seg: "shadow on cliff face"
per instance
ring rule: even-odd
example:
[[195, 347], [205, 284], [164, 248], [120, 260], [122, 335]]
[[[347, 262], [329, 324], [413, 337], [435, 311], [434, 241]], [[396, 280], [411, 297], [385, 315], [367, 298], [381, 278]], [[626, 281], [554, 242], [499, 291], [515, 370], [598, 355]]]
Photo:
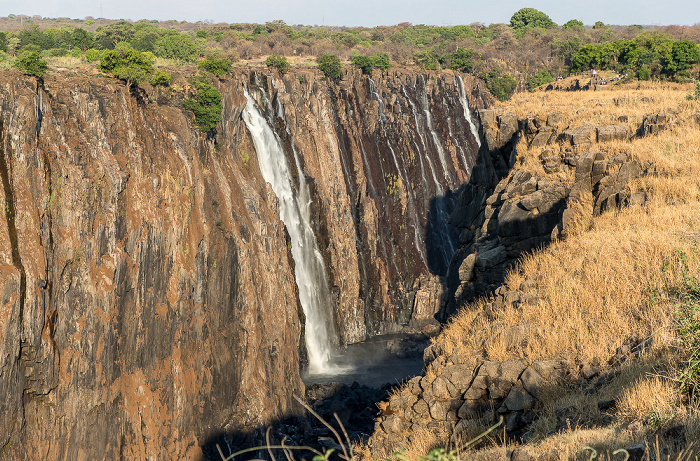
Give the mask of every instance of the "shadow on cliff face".
[[459, 307], [480, 297], [487, 296], [504, 283], [507, 272], [524, 253], [547, 244], [551, 241], [553, 229], [561, 222], [561, 214], [565, 206], [565, 191], [561, 188], [546, 186], [526, 171], [517, 171], [509, 176], [515, 162], [515, 147], [523, 133], [523, 128], [513, 114], [484, 110], [480, 112], [482, 129], [481, 134], [482, 144], [468, 184], [463, 187], [450, 216], [449, 223], [460, 231], [456, 246], [444, 278], [442, 309], [435, 317], [444, 323]]
[[425, 242], [427, 263], [429, 271], [435, 275], [444, 276], [447, 274], [450, 262], [458, 243], [459, 230], [449, 222], [449, 218], [455, 208], [456, 199], [459, 194], [449, 190], [443, 195], [434, 197], [430, 200], [425, 235]]
[[[205, 460], [220, 461], [238, 452], [250, 449], [250, 451], [236, 456], [234, 460], [268, 459], [285, 458], [284, 450], [278, 448], [268, 449], [268, 447], [284, 445], [290, 447], [295, 460], [310, 459], [318, 452], [335, 449], [330, 459], [342, 459], [343, 448], [349, 452], [348, 442], [355, 444], [367, 440], [374, 431], [374, 421], [378, 414], [377, 402], [387, 400], [391, 391], [398, 385], [387, 384], [378, 389], [360, 385], [356, 382], [351, 385], [332, 383], [327, 385], [313, 384], [306, 388], [306, 400], [319, 418], [306, 411], [302, 414], [291, 416], [271, 422], [269, 426], [253, 428], [246, 432], [224, 431], [209, 437], [201, 445]], [[340, 444], [339, 439], [345, 447]]]

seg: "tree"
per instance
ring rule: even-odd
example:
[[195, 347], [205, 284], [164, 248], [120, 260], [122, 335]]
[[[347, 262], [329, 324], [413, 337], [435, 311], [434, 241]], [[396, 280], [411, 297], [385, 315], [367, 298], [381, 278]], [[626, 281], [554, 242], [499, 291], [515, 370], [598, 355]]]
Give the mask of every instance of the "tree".
[[388, 55], [384, 53], [380, 53], [372, 57], [372, 62], [373, 66], [382, 70], [388, 69], [391, 65]]
[[200, 79], [192, 79], [191, 82], [195, 87], [196, 91], [194, 95], [183, 102], [185, 108], [194, 112], [195, 116], [195, 122], [203, 133], [210, 133], [214, 131], [218, 122], [222, 119], [221, 114], [223, 107], [221, 103], [222, 97], [221, 93], [213, 86]]
[[113, 50], [108, 50], [103, 53], [100, 60], [99, 68], [102, 72], [109, 73], [118, 78], [125, 81], [129, 86], [136, 86], [143, 82], [148, 81], [153, 71], [153, 64], [146, 54], [136, 51], [127, 44], [120, 44]]
[[208, 58], [203, 60], [198, 63], [198, 67], [207, 71], [219, 78], [223, 77], [231, 71], [232, 65], [231, 61], [227, 59], [223, 58]]
[[574, 30], [580, 30], [584, 28], [584, 25], [582, 21], [574, 19], [567, 21], [562, 27], [563, 30], [571, 29]]
[[548, 70], [540, 70], [528, 80], [527, 86], [529, 91], [534, 91], [538, 87], [545, 84], [550, 83], [554, 81], [554, 79], [551, 74]]
[[177, 33], [173, 33], [159, 38], [154, 45], [154, 51], [157, 56], [168, 59], [173, 59], [184, 62], [189, 62], [194, 61], [197, 55], [197, 48], [195, 44], [188, 35]]
[[528, 29], [535, 28], [543, 28], [545, 29], [558, 27], [549, 17], [549, 16], [542, 12], [533, 8], [522, 8], [512, 15], [510, 22], [510, 26], [517, 31], [521, 31], [523, 32]]
[[37, 77], [42, 77], [47, 74], [48, 66], [47, 61], [43, 60], [40, 52], [36, 51], [24, 51], [16, 58], [12, 65], [13, 66], [25, 74]]
[[341, 76], [342, 70], [342, 65], [340, 60], [338, 56], [333, 54], [324, 54], [319, 57], [317, 61], [319, 70], [320, 70], [328, 77], [332, 79], [337, 79]]
[[362, 55], [356, 55], [351, 58], [351, 63], [362, 70], [363, 74], [371, 74], [374, 67], [374, 63], [371, 57]]
[[272, 67], [277, 68], [280, 74], [284, 74], [290, 69], [290, 65], [286, 57], [280, 55], [272, 54], [266, 59], [265, 63], [268, 67]]
[[444, 56], [443, 59], [445, 61], [449, 60], [449, 68], [460, 71], [466, 73], [472, 72], [473, 67], [473, 63], [471, 59], [474, 50], [459, 48], [454, 52]]
[[135, 34], [135, 26], [125, 21], [120, 21], [109, 25], [97, 28], [95, 34], [95, 41], [99, 44], [101, 48], [108, 49], [113, 49], [118, 43], [131, 41]]

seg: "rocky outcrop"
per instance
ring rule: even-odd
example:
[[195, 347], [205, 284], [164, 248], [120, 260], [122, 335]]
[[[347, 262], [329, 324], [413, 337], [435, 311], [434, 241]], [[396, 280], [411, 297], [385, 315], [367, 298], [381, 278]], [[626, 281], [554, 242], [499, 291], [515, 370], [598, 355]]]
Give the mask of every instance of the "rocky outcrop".
[[[484, 137], [491, 140], [488, 152], [481, 152], [471, 180], [458, 200], [451, 222], [461, 230], [460, 243], [452, 259], [446, 279], [447, 286], [441, 319], [446, 320], [460, 305], [491, 293], [503, 282], [507, 270], [512, 267], [519, 256], [590, 223], [592, 217], [603, 211], [623, 206], [643, 204], [646, 199], [645, 192], [630, 190], [630, 183], [644, 173], [642, 165], [623, 154], [614, 156], [590, 150], [599, 143], [630, 139], [630, 129], [621, 125], [599, 126], [589, 125], [568, 129], [559, 114], [552, 113], [545, 117], [531, 117], [517, 122], [514, 115], [489, 110], [480, 112]], [[523, 137], [531, 148], [539, 148], [542, 173], [523, 169], [508, 170], [515, 162], [515, 146]], [[557, 173], [574, 171], [574, 181]]]
[[335, 324], [342, 342], [355, 342], [375, 333], [425, 326], [440, 306], [440, 276], [446, 272], [455, 235], [441, 219], [452, 211], [454, 193], [468, 180], [478, 147], [468, 105], [476, 102], [473, 82], [452, 74], [417, 75], [406, 70], [374, 75], [375, 81], [352, 70], [336, 85], [312, 69], [279, 77], [245, 70], [217, 83], [225, 106], [215, 137], [198, 134], [191, 115], [181, 108], [182, 91], [148, 89], [132, 94], [122, 83], [97, 76], [51, 74], [39, 83], [14, 71], [0, 74], [0, 166], [5, 214], [0, 221], [0, 370], [0, 446], [11, 459], [144, 458], [197, 459], [200, 443], [223, 432], [243, 432], [299, 411], [292, 396], [305, 392], [298, 373], [304, 357], [303, 322], [286, 230], [280, 219], [278, 199], [262, 178], [255, 149], [241, 116], [246, 103], [243, 88], [263, 88], [275, 113], [268, 119], [286, 148], [289, 161], [297, 153], [312, 196], [313, 229], [326, 262]]

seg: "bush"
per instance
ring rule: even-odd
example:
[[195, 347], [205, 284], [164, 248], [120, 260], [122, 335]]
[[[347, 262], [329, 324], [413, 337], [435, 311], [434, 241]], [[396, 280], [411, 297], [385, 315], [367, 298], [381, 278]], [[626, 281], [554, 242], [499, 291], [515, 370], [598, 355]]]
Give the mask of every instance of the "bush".
[[216, 125], [221, 119], [221, 114], [223, 107], [221, 103], [222, 97], [221, 93], [213, 86], [200, 79], [192, 79], [191, 82], [196, 88], [196, 92], [193, 97], [186, 99], [183, 103], [185, 108], [194, 112], [195, 116], [195, 122], [201, 131], [205, 133], [214, 132]]
[[231, 61], [227, 59], [221, 58], [208, 58], [203, 60], [198, 63], [198, 67], [207, 71], [219, 78], [223, 77], [231, 71], [232, 65]]
[[554, 79], [548, 70], [539, 70], [536, 74], [528, 79], [528, 83], [527, 85], [529, 91], [533, 91], [538, 87], [545, 84], [550, 83], [554, 81]]
[[517, 81], [511, 75], [503, 74], [498, 70], [493, 70], [481, 76], [481, 78], [484, 79], [488, 88], [495, 97], [502, 101], [508, 100], [513, 94], [517, 86]]
[[331, 54], [324, 54], [317, 59], [318, 67], [327, 77], [334, 79], [338, 79], [341, 75], [342, 71], [342, 67], [341, 62], [338, 56]]
[[351, 63], [362, 70], [363, 74], [370, 74], [374, 67], [374, 63], [371, 57], [360, 55], [356, 55], [351, 58]]
[[109, 50], [104, 52], [101, 57], [99, 68], [102, 72], [109, 73], [115, 77], [125, 81], [130, 86], [135, 86], [145, 81], [148, 81], [153, 71], [152, 62], [145, 53], [141, 53], [128, 46], [120, 45], [113, 50]]
[[474, 54], [473, 50], [460, 48], [452, 53], [448, 53], [443, 56], [443, 64], [444, 64], [451, 69], [466, 73], [470, 73], [473, 69], [473, 63], [470, 57]]
[[414, 62], [419, 66], [424, 69], [429, 70], [437, 70], [439, 67], [439, 61], [437, 56], [434, 52], [430, 51], [422, 51], [414, 54]]
[[151, 84], [155, 86], [169, 86], [172, 81], [172, 77], [166, 72], [157, 69], [151, 79]]
[[13, 66], [25, 74], [37, 77], [42, 77], [47, 74], [48, 68], [47, 61], [43, 60], [40, 52], [36, 51], [23, 51], [15, 60], [12, 65]]
[[197, 55], [197, 48], [195, 44], [188, 35], [177, 33], [159, 38], [155, 43], [154, 50], [157, 56], [168, 59], [175, 59], [184, 62], [189, 62], [194, 61]]
[[388, 69], [391, 65], [390, 60], [387, 54], [382, 53], [376, 55], [372, 57], [372, 62], [373, 66], [382, 70]]
[[273, 67], [277, 69], [280, 74], [284, 74], [289, 70], [290, 66], [289, 62], [284, 56], [272, 54], [266, 59], [265, 64], [269, 67]]
[[101, 60], [102, 52], [98, 50], [94, 49], [90, 49], [85, 52], [85, 54], [86, 60], [89, 62], [93, 62]]

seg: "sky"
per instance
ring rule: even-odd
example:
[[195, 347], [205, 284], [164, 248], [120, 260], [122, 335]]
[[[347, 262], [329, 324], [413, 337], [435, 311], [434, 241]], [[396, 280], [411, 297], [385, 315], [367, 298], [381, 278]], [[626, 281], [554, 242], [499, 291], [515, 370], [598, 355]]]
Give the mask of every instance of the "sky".
[[696, 0], [617, 0], [597, 2], [562, 0], [375, 0], [34, 0], [30, 1], [0, 0], [0, 17], [12, 14], [39, 15], [50, 18], [64, 17], [82, 19], [88, 16], [115, 19], [143, 19], [201, 21], [236, 23], [262, 23], [280, 19], [290, 25], [366, 26], [393, 25], [403, 22], [428, 25], [447, 26], [480, 22], [487, 24], [496, 23], [508, 23], [513, 13], [524, 7], [535, 8], [549, 15], [552, 20], [560, 25], [571, 19], [579, 19], [589, 26], [598, 21], [613, 25], [692, 25], [700, 22], [700, 3]]

